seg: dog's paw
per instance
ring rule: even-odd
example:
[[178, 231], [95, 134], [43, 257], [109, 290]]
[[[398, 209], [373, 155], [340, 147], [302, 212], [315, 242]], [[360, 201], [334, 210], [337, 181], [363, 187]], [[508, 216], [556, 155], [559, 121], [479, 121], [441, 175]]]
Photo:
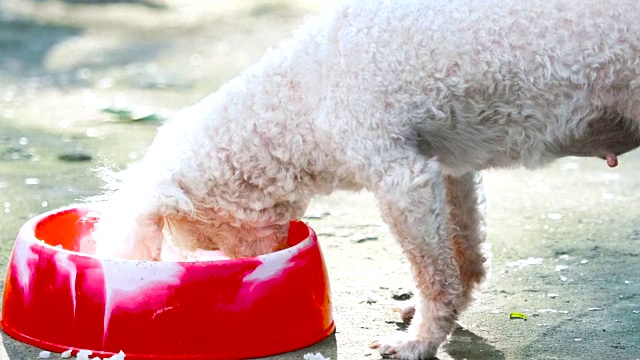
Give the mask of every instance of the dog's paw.
[[436, 354], [439, 345], [426, 340], [420, 340], [410, 336], [409, 334], [401, 334], [373, 342], [370, 346], [373, 349], [377, 349], [383, 358], [387, 358], [409, 360], [421, 360], [434, 358]]

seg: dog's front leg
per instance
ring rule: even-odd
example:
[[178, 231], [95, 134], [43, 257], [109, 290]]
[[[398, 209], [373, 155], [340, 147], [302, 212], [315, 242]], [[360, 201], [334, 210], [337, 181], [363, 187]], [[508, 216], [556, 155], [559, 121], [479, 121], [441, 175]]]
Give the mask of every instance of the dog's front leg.
[[447, 233], [447, 203], [444, 180], [438, 164], [419, 156], [412, 156], [397, 162], [385, 171], [385, 175], [376, 188], [376, 194], [381, 204], [381, 213], [399, 242], [410, 263], [418, 291], [416, 314], [407, 334], [374, 345], [383, 356], [401, 359], [425, 359], [434, 357], [440, 344], [445, 340], [452, 330], [457, 316], [457, 310], [461, 304], [463, 288], [460, 281], [459, 270], [454, 258], [452, 240]]
[[444, 177], [448, 210], [448, 229], [454, 248], [454, 257], [459, 267], [461, 283], [463, 288], [462, 297], [462, 302], [457, 310], [462, 311], [468, 306], [472, 299], [473, 291], [484, 279], [486, 273], [485, 264], [487, 260], [481, 249], [486, 237], [484, 217], [484, 196], [481, 183], [482, 179], [480, 174], [473, 172], [457, 177], [449, 175]]
[[[459, 268], [460, 278], [462, 289], [462, 300], [457, 311], [459, 312], [465, 309], [473, 299], [473, 292], [485, 277], [486, 272], [485, 265], [487, 259], [483, 253], [482, 246], [486, 238], [484, 216], [484, 197], [481, 183], [482, 179], [481, 175], [475, 172], [471, 172], [459, 176], [447, 175], [443, 178], [446, 192], [447, 210], [447, 234], [450, 238], [453, 246], [453, 255]], [[413, 318], [415, 311], [415, 306], [410, 306], [399, 310], [403, 321], [408, 324]]]

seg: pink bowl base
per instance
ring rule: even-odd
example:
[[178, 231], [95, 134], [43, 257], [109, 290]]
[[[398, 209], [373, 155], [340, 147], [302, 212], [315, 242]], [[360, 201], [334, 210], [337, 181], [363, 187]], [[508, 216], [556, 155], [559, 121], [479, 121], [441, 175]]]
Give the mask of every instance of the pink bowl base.
[[94, 356], [106, 357], [124, 350], [128, 359], [240, 359], [273, 355], [305, 347], [324, 339], [334, 331], [329, 283], [325, 264], [314, 231], [302, 222], [292, 222], [289, 237], [291, 248], [258, 257], [210, 262], [152, 262], [97, 258], [79, 251], [81, 240], [91, 229], [95, 220], [81, 221], [91, 210], [85, 207], [70, 207], [44, 214], [29, 221], [22, 228], [16, 240], [7, 273], [0, 324], [4, 332], [16, 339], [46, 350], [62, 352], [71, 348], [92, 350]]

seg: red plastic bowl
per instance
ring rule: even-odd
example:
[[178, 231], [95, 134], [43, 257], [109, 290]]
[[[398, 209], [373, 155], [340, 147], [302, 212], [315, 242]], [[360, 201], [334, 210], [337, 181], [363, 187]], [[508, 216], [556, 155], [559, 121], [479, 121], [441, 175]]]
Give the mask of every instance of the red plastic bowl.
[[257, 257], [209, 262], [152, 262], [97, 258], [78, 251], [82, 237], [92, 229], [95, 220], [80, 220], [92, 211], [89, 207], [75, 206], [49, 212], [29, 220], [20, 230], [12, 252], [5, 283], [1, 325], [5, 333], [18, 340], [53, 352], [86, 349], [101, 357], [124, 351], [128, 359], [237, 359], [267, 356], [299, 349], [323, 340], [334, 331], [331, 308], [330, 289], [325, 263], [314, 232], [306, 224], [296, 221], [291, 223], [289, 235], [290, 248]]

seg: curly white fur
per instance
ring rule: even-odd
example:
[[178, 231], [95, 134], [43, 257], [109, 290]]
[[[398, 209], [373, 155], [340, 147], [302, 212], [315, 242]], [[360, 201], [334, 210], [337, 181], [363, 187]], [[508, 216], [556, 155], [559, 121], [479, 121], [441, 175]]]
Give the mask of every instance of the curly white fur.
[[341, 189], [367, 189], [377, 194], [383, 215], [409, 259], [419, 291], [419, 303], [409, 332], [397, 341], [377, 343], [383, 355], [405, 359], [432, 357], [451, 331], [458, 314], [470, 303], [472, 291], [485, 275], [480, 247], [484, 238], [478, 171], [488, 168], [522, 166], [534, 169], [563, 156], [594, 156], [611, 159], [640, 145], [638, 126], [640, 110], [640, 9], [635, 1], [559, 0], [510, 1], [506, 0], [379, 0], [342, 3], [307, 21], [294, 35], [218, 90], [162, 126], [144, 158], [121, 174], [106, 197], [104, 212], [95, 232], [98, 255], [158, 259], [164, 234], [185, 248], [220, 249], [232, 256], [256, 255], [285, 246], [288, 222], [302, 216], [311, 197]]

